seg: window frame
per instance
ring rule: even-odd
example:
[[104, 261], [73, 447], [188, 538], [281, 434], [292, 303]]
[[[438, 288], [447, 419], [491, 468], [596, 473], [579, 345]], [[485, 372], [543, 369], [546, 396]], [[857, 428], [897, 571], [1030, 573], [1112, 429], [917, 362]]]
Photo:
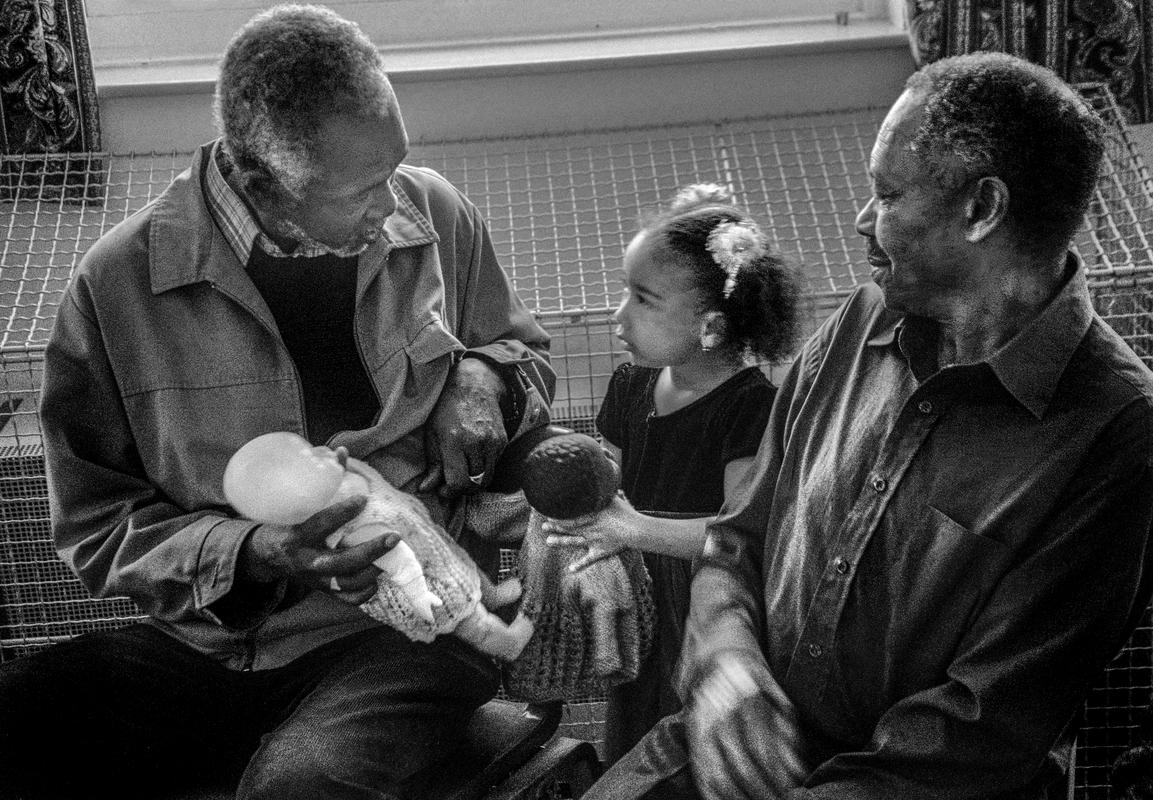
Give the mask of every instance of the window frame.
[[[327, 5], [358, 24], [385, 54], [486, 48], [562, 45], [664, 36], [792, 25], [833, 24], [838, 12], [847, 12], [849, 20], [892, 20], [899, 0], [717, 0], [708, 4], [695, 0], [583, 0], [575, 4], [572, 0], [328, 0]], [[94, 63], [98, 68], [164, 64], [214, 64], [235, 31], [253, 14], [276, 3], [258, 0], [86, 0], [86, 12]]]

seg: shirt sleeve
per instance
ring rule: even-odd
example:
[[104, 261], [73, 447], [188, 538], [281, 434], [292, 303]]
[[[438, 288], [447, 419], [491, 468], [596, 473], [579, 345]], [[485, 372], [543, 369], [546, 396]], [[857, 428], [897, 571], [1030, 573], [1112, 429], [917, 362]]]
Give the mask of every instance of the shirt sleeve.
[[1048, 752], [1059, 742], [1090, 688], [1133, 630], [1150, 599], [1150, 533], [1153, 528], [1153, 474], [1149, 461], [1153, 446], [1149, 408], [1135, 402], [1104, 431], [1066, 492], [1067, 500], [1000, 582], [970, 628], [940, 683], [902, 699], [883, 715], [866, 750], [838, 755], [817, 767], [804, 787], [790, 793], [791, 800], [826, 798], [977, 798], [1009, 796], [1014, 788], [1043, 781]]
[[261, 623], [279, 602], [285, 587], [277, 584], [246, 594], [243, 602], [233, 602], [221, 617], [212, 607], [233, 589], [236, 564], [242, 543], [255, 524], [203, 509], [189, 514], [170, 501], [148, 479], [137, 450], [93, 313], [81, 309], [85, 298], [82, 281], [70, 289], [60, 307], [46, 354], [40, 407], [53, 536], [58, 553], [95, 597], [125, 595], [133, 599], [146, 615], [171, 621], [199, 616], [229, 627], [246, 628]]
[[626, 423], [624, 416], [628, 407], [627, 399], [629, 382], [628, 377], [631, 371], [631, 365], [626, 363], [617, 367], [611, 376], [604, 399], [596, 419], [596, 427], [604, 439], [619, 449], [623, 449], [626, 436]]
[[720, 430], [722, 461], [726, 464], [735, 460], [755, 455], [759, 448], [767, 426], [776, 390], [770, 383], [757, 381], [741, 392], [719, 422], [723, 425]]

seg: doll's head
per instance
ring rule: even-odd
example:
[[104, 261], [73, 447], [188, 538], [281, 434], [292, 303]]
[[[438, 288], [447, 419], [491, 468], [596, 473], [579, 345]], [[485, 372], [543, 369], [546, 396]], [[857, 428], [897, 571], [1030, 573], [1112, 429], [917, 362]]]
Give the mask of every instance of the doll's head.
[[531, 449], [525, 459], [523, 488], [526, 499], [533, 508], [546, 516], [558, 519], [570, 519], [600, 511], [611, 502], [620, 485], [620, 469], [594, 438], [579, 433], [568, 432], [545, 439]]
[[229, 460], [223, 476], [223, 491], [228, 502], [242, 516], [260, 522], [284, 525], [298, 524], [332, 503], [346, 476], [345, 453], [322, 446], [314, 446], [301, 436], [290, 432], [272, 432], [254, 438], [238, 449]]

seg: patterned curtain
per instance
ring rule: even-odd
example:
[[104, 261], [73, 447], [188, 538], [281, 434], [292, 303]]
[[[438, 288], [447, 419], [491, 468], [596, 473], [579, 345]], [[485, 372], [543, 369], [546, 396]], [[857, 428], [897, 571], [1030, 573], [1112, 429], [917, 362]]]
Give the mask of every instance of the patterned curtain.
[[97, 101], [85, 23], [83, 0], [0, 0], [0, 149], [5, 154], [93, 152], [100, 149], [100, 133]]
[[1153, 122], [1153, 6], [1146, 0], [906, 0], [913, 54], [919, 66], [942, 57], [982, 50], [995, 50], [1014, 54], [1051, 68], [1069, 82], [1106, 82], [1130, 123]]

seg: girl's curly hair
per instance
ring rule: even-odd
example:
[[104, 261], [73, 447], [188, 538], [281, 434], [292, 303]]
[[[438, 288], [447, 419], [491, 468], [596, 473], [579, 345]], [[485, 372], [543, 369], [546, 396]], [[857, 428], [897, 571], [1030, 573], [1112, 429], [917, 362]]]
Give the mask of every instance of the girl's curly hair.
[[[799, 338], [801, 327], [801, 286], [797, 270], [772, 251], [761, 229], [749, 214], [734, 204], [728, 191], [719, 185], [701, 183], [682, 188], [667, 207], [649, 215], [642, 223], [642, 232], [651, 237], [673, 257], [673, 261], [686, 268], [691, 285], [701, 296], [701, 311], [720, 311], [726, 322], [722, 348], [736, 361], [748, 354], [771, 363], [781, 363], [791, 355]], [[725, 282], [730, 276], [716, 254], [716, 238], [710, 239], [719, 227], [727, 223], [756, 231], [762, 242], [751, 257], [744, 259], [727, 287]]]

